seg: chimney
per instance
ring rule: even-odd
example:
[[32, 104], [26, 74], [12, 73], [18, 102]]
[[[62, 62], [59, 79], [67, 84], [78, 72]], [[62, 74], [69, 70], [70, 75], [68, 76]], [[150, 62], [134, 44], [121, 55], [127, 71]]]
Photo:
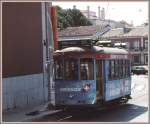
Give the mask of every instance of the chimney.
[[98, 18], [100, 21], [101, 17], [100, 10], [100, 5], [98, 8]]
[[105, 20], [105, 11], [104, 7], [101, 11], [101, 19], [104, 20]]
[[73, 9], [76, 9], [76, 5], [75, 6], [74, 4]]
[[131, 20], [131, 26], [133, 26], [133, 20]]
[[89, 6], [87, 6], [87, 18], [90, 19], [90, 13]]

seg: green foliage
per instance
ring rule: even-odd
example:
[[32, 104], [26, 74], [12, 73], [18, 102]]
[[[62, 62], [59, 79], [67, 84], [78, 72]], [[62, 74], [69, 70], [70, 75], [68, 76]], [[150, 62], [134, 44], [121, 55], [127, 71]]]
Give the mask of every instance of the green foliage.
[[58, 27], [59, 29], [63, 29], [69, 27], [83, 26], [92, 25], [92, 23], [79, 11], [81, 10], [75, 9], [67, 9], [67, 10], [60, 8], [62, 7], [57, 6], [57, 11], [58, 23]]

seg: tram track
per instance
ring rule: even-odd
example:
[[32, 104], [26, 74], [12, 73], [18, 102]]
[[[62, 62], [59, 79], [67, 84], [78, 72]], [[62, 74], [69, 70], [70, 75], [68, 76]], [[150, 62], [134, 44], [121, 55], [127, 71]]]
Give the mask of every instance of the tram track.
[[32, 120], [32, 122], [46, 122], [47, 120], [51, 120], [51, 122], [60, 122], [68, 119], [72, 117], [71, 112], [67, 111], [62, 111], [64, 110], [60, 111], [56, 113], [44, 116], [41, 118]]

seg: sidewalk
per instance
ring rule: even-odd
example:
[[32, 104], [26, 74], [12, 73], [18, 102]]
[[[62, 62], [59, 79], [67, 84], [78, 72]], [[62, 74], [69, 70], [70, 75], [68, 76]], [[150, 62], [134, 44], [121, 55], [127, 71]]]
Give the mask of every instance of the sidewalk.
[[38, 106], [33, 108], [33, 106], [31, 109], [31, 107], [24, 109], [16, 109], [10, 110], [6, 112], [3, 112], [2, 117], [2, 121], [5, 122], [32, 122], [32, 120], [38, 119], [43, 117], [43, 116], [52, 114], [62, 111], [60, 110], [48, 110], [46, 107], [46, 105], [40, 105], [42, 106]]

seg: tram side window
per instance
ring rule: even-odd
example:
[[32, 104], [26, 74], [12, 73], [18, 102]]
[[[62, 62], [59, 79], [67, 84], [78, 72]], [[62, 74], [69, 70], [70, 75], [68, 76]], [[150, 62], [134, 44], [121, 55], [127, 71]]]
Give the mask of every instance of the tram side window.
[[68, 59], [64, 61], [64, 76], [66, 80], [78, 80], [78, 65], [76, 64], [78, 64], [77, 61], [78, 60], [72, 59]]
[[109, 78], [110, 80], [119, 79], [130, 76], [130, 64], [129, 60], [110, 60], [109, 63]]
[[129, 77], [130, 75], [130, 64], [129, 60], [127, 60], [125, 61], [126, 69], [126, 77]]
[[128, 77], [128, 68], [129, 70], [128, 65], [128, 60], [125, 60], [126, 72], [126, 77]]
[[108, 73], [109, 79], [111, 79], [111, 69], [112, 71], [111, 66], [111, 59], [109, 62], [109, 75]]
[[120, 67], [119, 62], [119, 60], [114, 60], [115, 64], [114, 62], [115, 66], [114, 64], [115, 69], [115, 73], [114, 71], [115, 75], [114, 78], [117, 79], [118, 78], [120, 74], [119, 73], [120, 68], [118, 67]]
[[56, 81], [58, 78], [59, 80], [63, 79], [63, 65], [61, 61], [60, 60], [56, 60], [54, 66], [55, 64], [55, 77]]
[[80, 79], [83, 80], [93, 80], [94, 79], [93, 72], [93, 60], [91, 59], [81, 59], [80, 62]]
[[130, 75], [130, 61], [128, 60], [123, 60], [123, 77], [126, 78], [124, 77], [129, 77]]
[[121, 79], [123, 76], [123, 66], [124, 68], [123, 64], [123, 60], [120, 60], [120, 73], [119, 71], [120, 75]]
[[126, 67], [125, 60], [123, 60], [123, 77], [126, 77]]
[[109, 63], [109, 79], [112, 80], [122, 78], [123, 76], [124, 69], [125, 69], [123, 64], [123, 60], [110, 60]]
[[109, 63], [109, 78], [110, 80], [114, 79], [115, 75], [115, 69], [116, 65], [115, 67], [115, 61], [114, 60], [110, 60]]
[[130, 61], [128, 59], [128, 75], [129, 77], [131, 73], [130, 72]]

